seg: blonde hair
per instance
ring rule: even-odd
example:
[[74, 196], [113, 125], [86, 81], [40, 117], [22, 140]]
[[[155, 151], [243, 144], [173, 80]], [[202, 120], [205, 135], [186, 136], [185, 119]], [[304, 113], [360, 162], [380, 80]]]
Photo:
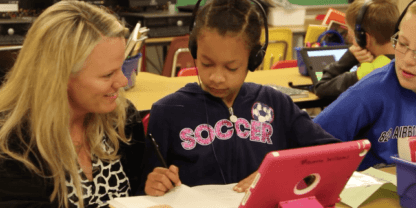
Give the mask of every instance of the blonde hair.
[[[0, 89], [0, 116], [0, 157], [10, 157], [23, 163], [28, 169], [45, 178], [53, 178], [54, 186], [53, 192], [50, 197], [51, 202], [57, 199], [60, 206], [68, 207], [66, 176], [71, 176], [74, 182], [80, 206], [84, 206], [78, 170], [77, 155], [69, 133], [70, 110], [67, 91], [69, 77], [81, 69], [84, 62], [93, 49], [103, 37], [116, 37], [123, 38], [127, 35], [128, 31], [115, 17], [102, 9], [84, 2], [74, 1], [61, 1], [48, 8], [38, 17], [29, 30], [25, 39], [23, 46], [11, 71], [7, 74], [5, 82]], [[109, 161], [118, 159], [119, 140], [125, 143], [129, 142], [124, 133], [127, 102], [125, 98], [119, 97], [116, 101], [118, 106], [113, 112], [106, 114], [88, 114], [84, 123], [91, 153], [96, 155], [101, 159]], [[108, 139], [107, 143], [113, 151], [109, 153], [102, 148], [102, 141], [105, 134]], [[12, 145], [18, 143], [22, 151], [10, 149]], [[36, 157], [36, 161], [31, 160], [31, 155]]]
[[[373, 0], [368, 6], [365, 13], [361, 23], [363, 29], [375, 38], [377, 44], [383, 45], [389, 42], [392, 35], [394, 35], [395, 26], [400, 14], [395, 0]], [[347, 8], [346, 15], [346, 21], [349, 27], [354, 29], [355, 27], [357, 17], [361, 9], [365, 2], [365, 0], [356, 0]]]

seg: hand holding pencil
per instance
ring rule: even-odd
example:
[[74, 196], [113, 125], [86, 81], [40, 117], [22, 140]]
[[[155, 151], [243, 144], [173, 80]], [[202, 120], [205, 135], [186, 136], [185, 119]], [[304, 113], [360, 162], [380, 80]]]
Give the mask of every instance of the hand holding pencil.
[[153, 134], [148, 134], [147, 137], [150, 141], [154, 147], [155, 153], [158, 158], [163, 166], [164, 167], [157, 167], [148, 175], [145, 186], [145, 194], [153, 196], [162, 196], [171, 189], [175, 186], [181, 185], [181, 182], [179, 178], [179, 168], [174, 165], [172, 165], [168, 168], [166, 163], [161, 154], [159, 150], [159, 147], [152, 135]]
[[147, 195], [156, 196], [162, 196], [170, 190], [176, 186], [182, 185], [181, 184], [181, 182], [179, 178], [179, 168], [174, 165], [170, 165], [169, 169], [160, 167], [157, 167], [148, 175], [145, 186], [145, 192]]

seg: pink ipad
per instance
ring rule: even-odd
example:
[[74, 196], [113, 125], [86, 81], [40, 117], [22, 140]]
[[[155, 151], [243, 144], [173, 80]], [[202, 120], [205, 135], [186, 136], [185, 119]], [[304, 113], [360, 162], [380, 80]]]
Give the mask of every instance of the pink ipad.
[[367, 139], [361, 140], [294, 149], [275, 151], [268, 153], [261, 164], [257, 175], [238, 208], [273, 208], [277, 207], [281, 208], [302, 207], [314, 208], [315, 207], [334, 207], [339, 200], [339, 195], [342, 190], [353, 173], [358, 167], [364, 157], [369, 150], [371, 145]]

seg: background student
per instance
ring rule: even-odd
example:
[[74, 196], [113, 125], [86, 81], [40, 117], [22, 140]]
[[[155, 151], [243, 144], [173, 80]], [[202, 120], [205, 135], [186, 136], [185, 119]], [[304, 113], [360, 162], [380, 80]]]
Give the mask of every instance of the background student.
[[[330, 97], [335, 98], [370, 72], [387, 64], [394, 58], [394, 50], [390, 43], [390, 38], [394, 33], [394, 27], [400, 14], [395, 0], [356, 0], [347, 8], [346, 15], [346, 21], [348, 29], [348, 35], [352, 36], [353, 44], [345, 54], [341, 57], [339, 61], [327, 65], [323, 70], [323, 75], [321, 80], [314, 86], [316, 95], [320, 97]], [[349, 72], [355, 65], [359, 65], [357, 71]], [[357, 25], [359, 28], [357, 31]]]
[[396, 32], [392, 37], [392, 43], [395, 48], [395, 59], [389, 64], [364, 77], [361, 81], [351, 87], [345, 92], [314, 119], [315, 122], [319, 124], [327, 131], [337, 138], [347, 141], [365, 138], [369, 139], [372, 144], [371, 149], [362, 162], [358, 170], [363, 170], [373, 166], [379, 167], [393, 162], [390, 157], [397, 153], [397, 139], [416, 135], [416, 110], [415, 106], [416, 100], [416, 35], [416, 3], [411, 2], [409, 8], [404, 11], [397, 24]]
[[270, 87], [244, 82], [249, 70], [254, 71], [262, 61], [265, 48], [260, 43], [260, 37], [265, 18], [257, 4], [247, 0], [212, 0], [198, 11], [194, 28], [191, 33], [189, 46], [198, 68], [200, 83], [190, 83], [176, 92], [156, 102], [151, 108], [148, 130], [155, 138], [168, 168], [163, 167], [149, 143], [144, 158], [146, 175], [144, 192], [149, 195], [163, 195], [175, 185], [185, 184], [191, 186], [206, 184], [219, 184], [238, 183], [233, 189], [241, 193], [248, 188], [255, 176], [256, 172], [264, 157], [269, 151], [339, 142], [323, 130], [309, 118], [306, 112], [299, 109], [292, 101], [290, 97]]
[[127, 85], [127, 81], [121, 69], [124, 58], [126, 28], [121, 25], [114, 16], [95, 6], [79, 1], [62, 1], [46, 9], [34, 22], [27, 35], [16, 61], [0, 91], [0, 207], [106, 207], [109, 199], [126, 196], [137, 190], [141, 170], [140, 163], [142, 157], [144, 142], [143, 126], [135, 108], [121, 95], [123, 86]]

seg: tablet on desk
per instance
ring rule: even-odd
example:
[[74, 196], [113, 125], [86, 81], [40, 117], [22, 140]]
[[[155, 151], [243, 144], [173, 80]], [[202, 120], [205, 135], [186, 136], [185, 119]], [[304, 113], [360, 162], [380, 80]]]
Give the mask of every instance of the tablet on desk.
[[366, 139], [362, 140], [323, 145], [278, 151], [274, 151], [267, 154], [259, 168], [257, 175], [238, 208], [272, 208], [276, 207], [280, 208], [293, 207], [323, 207], [325, 208], [334, 207], [336, 203], [340, 201], [339, 196], [350, 177], [359, 165], [371, 146], [370, 142]]
[[[319, 82], [322, 77], [323, 73], [323, 69], [328, 65], [338, 60], [348, 51], [349, 47], [348, 45], [343, 45], [339, 46], [316, 47], [308, 48], [303, 48], [299, 51], [305, 64], [306, 69], [308, 74], [311, 78], [313, 85], [315, 85]], [[350, 69], [350, 72], [357, 70], [357, 66]]]

